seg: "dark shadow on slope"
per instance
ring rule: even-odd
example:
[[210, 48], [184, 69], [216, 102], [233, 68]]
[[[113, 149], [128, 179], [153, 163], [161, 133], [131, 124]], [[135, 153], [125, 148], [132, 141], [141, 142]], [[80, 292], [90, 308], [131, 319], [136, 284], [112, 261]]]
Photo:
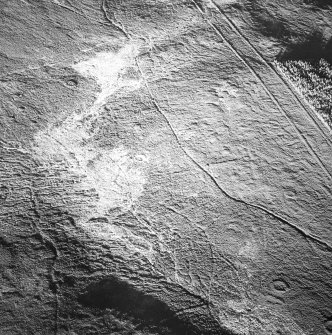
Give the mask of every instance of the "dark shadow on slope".
[[323, 58], [331, 64], [332, 64], [332, 36], [327, 43], [320, 32], [315, 32], [306, 39], [301, 41], [296, 44], [287, 44], [285, 51], [279, 55], [278, 59], [279, 61], [292, 60], [300, 60], [305, 61], [316, 62]]
[[187, 320], [181, 319], [172, 311], [168, 305], [156, 297], [137, 290], [134, 286], [126, 282], [118, 280], [117, 278], [111, 277], [89, 285], [84, 293], [80, 296], [79, 301], [83, 305], [100, 309], [112, 309], [124, 314], [128, 317], [133, 318], [138, 325], [136, 330], [143, 330], [150, 329], [164, 335], [206, 334], [233, 335], [228, 330], [221, 329], [219, 324], [209, 316], [205, 316], [212, 319], [207, 321], [213, 327], [209, 329], [203, 329]]
[[257, 20], [260, 26], [261, 31], [265, 36], [272, 37], [282, 40], [287, 40], [291, 37], [291, 33], [288, 30], [286, 26], [283, 22], [276, 19], [263, 17], [264, 16], [257, 16]]
[[286, 41], [290, 39], [292, 35], [287, 26], [285, 22], [275, 17], [269, 13], [267, 9], [262, 6], [261, 2], [257, 0], [249, 1], [244, 3], [244, 8], [249, 11], [255, 23], [255, 27], [259, 32], [265, 36], [274, 38], [280, 41]]
[[[330, 62], [332, 58], [332, 37], [329, 39], [323, 36], [322, 32], [319, 28], [311, 33], [305, 31], [301, 32], [294, 28], [294, 22], [292, 22], [287, 15], [277, 11], [277, 7], [272, 5], [272, 1], [269, 2], [269, 6], [264, 6], [260, 0], [248, 0], [244, 2], [244, 8], [249, 11], [255, 25], [255, 29], [261, 33], [264, 36], [274, 39], [285, 51], [282, 56], [286, 59], [307, 60], [317, 60], [324, 58]], [[303, 3], [308, 5], [314, 11], [321, 9], [332, 9], [332, 0], [303, 0]], [[299, 15], [301, 9], [299, 6], [299, 12], [295, 15]], [[313, 15], [313, 21], [317, 16], [318, 15]]]

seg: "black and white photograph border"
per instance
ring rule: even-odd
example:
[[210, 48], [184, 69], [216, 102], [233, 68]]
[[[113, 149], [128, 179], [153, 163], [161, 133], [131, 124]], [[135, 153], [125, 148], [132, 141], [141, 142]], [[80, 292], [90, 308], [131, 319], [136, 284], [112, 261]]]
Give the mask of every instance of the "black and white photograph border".
[[0, 335], [297, 335], [330, 335], [332, 331], [332, 1], [326, 0], [0, 0]]

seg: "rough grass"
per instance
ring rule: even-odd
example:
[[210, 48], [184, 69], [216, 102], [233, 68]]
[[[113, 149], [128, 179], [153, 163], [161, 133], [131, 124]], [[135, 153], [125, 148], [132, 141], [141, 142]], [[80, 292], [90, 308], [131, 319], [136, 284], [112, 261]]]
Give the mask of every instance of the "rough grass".
[[318, 61], [289, 60], [283, 61], [277, 61], [276, 65], [293, 84], [313, 107], [329, 127], [332, 131], [332, 65], [323, 58]]
[[331, 0], [304, 0], [303, 2], [306, 4], [314, 6], [322, 9], [326, 9], [330, 7], [332, 7], [332, 3]]

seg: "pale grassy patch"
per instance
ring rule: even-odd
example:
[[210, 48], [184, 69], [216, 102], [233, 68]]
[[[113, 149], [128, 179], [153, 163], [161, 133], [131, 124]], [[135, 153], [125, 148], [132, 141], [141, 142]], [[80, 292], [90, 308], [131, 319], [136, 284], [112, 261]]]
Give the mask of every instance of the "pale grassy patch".
[[114, 92], [120, 89], [135, 90], [140, 86], [140, 79], [129, 79], [122, 75], [130, 68], [136, 66], [135, 59], [138, 53], [138, 48], [133, 45], [126, 45], [118, 53], [102, 52], [89, 59], [74, 64], [73, 68], [82, 75], [94, 78], [100, 87], [100, 92], [91, 110], [84, 111], [80, 114], [71, 114], [60, 125], [54, 126], [50, 125], [47, 129], [41, 131], [35, 135], [35, 155], [42, 161], [51, 165], [53, 161], [60, 162], [66, 165], [69, 171], [82, 177], [79, 187], [93, 190], [97, 193], [99, 201], [95, 205], [96, 213], [103, 214], [112, 207], [130, 208], [143, 192], [146, 181], [145, 169], [148, 159], [144, 154], [132, 154], [128, 148], [121, 146], [114, 148], [99, 148], [88, 140], [92, 135], [89, 129], [91, 120], [98, 121], [100, 109], [107, 101]]
[[106, 102], [108, 97], [114, 93], [117, 89], [126, 88], [132, 90], [139, 88], [141, 84], [141, 80], [132, 80], [123, 78], [122, 73], [123, 75], [124, 70], [130, 67], [136, 66], [135, 59], [138, 55], [139, 51], [137, 46], [133, 45], [127, 45], [121, 49], [118, 53], [106, 52], [102, 52], [87, 60], [79, 62], [73, 65], [74, 69], [84, 76], [94, 78], [99, 85], [101, 90], [95, 102], [95, 107], [99, 107]]

